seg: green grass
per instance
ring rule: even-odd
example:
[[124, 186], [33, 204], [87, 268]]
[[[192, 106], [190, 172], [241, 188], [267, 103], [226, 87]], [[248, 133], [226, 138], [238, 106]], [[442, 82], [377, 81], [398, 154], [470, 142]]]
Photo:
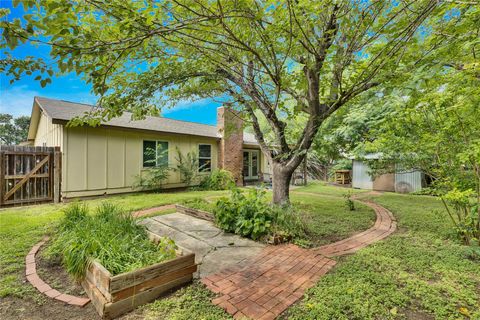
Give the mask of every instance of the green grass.
[[[63, 215], [62, 210], [69, 204], [46, 204], [26, 207], [9, 208], [0, 210], [0, 297], [12, 296], [19, 297], [30, 296], [39, 299], [36, 291], [30, 284], [24, 283], [25, 257], [33, 245], [40, 241], [45, 234], [51, 234]], [[190, 198], [205, 197], [214, 197], [224, 195], [224, 191], [193, 191], [191, 192], [165, 193], [142, 193], [108, 197], [112, 201], [126, 209], [132, 211], [176, 203]], [[105, 198], [84, 201], [92, 208], [96, 208]]]
[[303, 192], [314, 193], [325, 196], [343, 197], [344, 194], [349, 193], [354, 194], [367, 192], [364, 190], [348, 188], [339, 187], [327, 184], [323, 182], [311, 182], [306, 186], [297, 188], [291, 191], [294, 192]]
[[343, 196], [338, 196], [333, 193], [327, 197], [315, 196], [292, 192], [291, 197], [292, 203], [296, 210], [302, 214], [305, 226], [307, 230], [307, 240], [313, 247], [341, 240], [353, 234], [367, 229], [373, 226], [376, 216], [373, 210], [366, 206], [360, 204], [356, 204], [356, 210], [350, 211], [346, 205]]
[[164, 319], [186, 320], [201, 319], [215, 320], [224, 319], [233, 319], [224, 310], [214, 305], [209, 301], [216, 296], [201, 284], [194, 282], [191, 286], [185, 287], [168, 297], [169, 298], [159, 299], [152, 303], [147, 305], [143, 309], [143, 315], [145, 320]]
[[467, 248], [454, 240], [451, 226], [446, 216], [435, 212], [442, 209], [441, 202], [434, 198], [425, 196], [412, 196], [387, 193], [374, 200], [390, 209], [398, 220], [399, 231], [383, 241], [368, 247], [353, 255], [341, 259], [335, 270], [322, 278], [314, 288], [310, 289], [302, 302], [290, 309], [286, 318], [293, 319], [456, 319], [480, 319], [480, 262], [469, 259]]

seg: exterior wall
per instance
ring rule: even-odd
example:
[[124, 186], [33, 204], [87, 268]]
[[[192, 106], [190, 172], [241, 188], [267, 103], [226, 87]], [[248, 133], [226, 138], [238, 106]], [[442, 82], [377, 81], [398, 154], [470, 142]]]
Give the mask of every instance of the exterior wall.
[[368, 189], [373, 189], [373, 182], [369, 174], [368, 173], [369, 169], [368, 165], [361, 161], [355, 160], [353, 160], [353, 167], [352, 186], [353, 188]]
[[50, 118], [46, 115], [42, 113], [40, 117], [34, 142], [34, 146], [39, 146], [56, 147], [58, 146], [62, 148], [63, 144], [63, 126], [58, 124], [53, 124]]
[[422, 173], [419, 171], [409, 171], [405, 172], [399, 171], [395, 175], [395, 191], [401, 193], [405, 193], [421, 191], [422, 187]]
[[221, 107], [217, 109], [217, 124], [219, 132], [222, 136], [219, 145], [219, 167], [231, 172], [238, 186], [243, 184], [243, 176], [242, 172], [243, 166], [243, 121], [236, 113], [236, 112], [228, 108]]
[[[216, 139], [170, 134], [150, 134], [116, 129], [81, 127], [65, 128], [63, 174], [62, 192], [64, 197], [78, 197], [136, 191], [131, 188], [136, 176], [147, 171], [143, 167], [143, 140], [150, 140], [169, 141], [169, 165], [174, 168], [177, 164], [176, 157], [176, 147], [184, 154], [193, 150], [198, 154], [198, 144], [210, 144], [212, 148], [212, 170], [218, 167], [218, 148]], [[164, 188], [171, 188], [185, 186], [181, 183], [179, 173], [171, 171]]]
[[395, 174], [384, 174], [377, 177], [375, 179], [373, 182], [373, 190], [394, 192], [395, 190]]

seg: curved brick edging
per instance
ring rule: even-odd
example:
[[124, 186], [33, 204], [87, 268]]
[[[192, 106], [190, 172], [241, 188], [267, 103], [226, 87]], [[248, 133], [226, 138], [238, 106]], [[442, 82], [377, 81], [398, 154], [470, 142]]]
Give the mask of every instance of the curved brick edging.
[[32, 247], [32, 248], [26, 257], [26, 269], [25, 274], [27, 279], [40, 293], [44, 294], [49, 297], [62, 302], [72, 305], [83, 307], [90, 302], [90, 299], [81, 297], [74, 296], [62, 293], [52, 288], [39, 277], [36, 270], [36, 264], [35, 257], [39, 249], [43, 245], [48, 241], [49, 237], [44, 237], [44, 239]]
[[162, 211], [175, 208], [175, 205], [173, 204], [167, 204], [169, 205], [164, 205], [146, 209], [140, 210], [132, 213], [133, 217], [135, 218], [139, 218], [144, 216], [148, 216], [159, 211]]
[[219, 273], [207, 276], [201, 280], [210, 290], [222, 295], [212, 300], [212, 303], [221, 307], [236, 318], [267, 319], [275, 319], [294, 303], [299, 300], [307, 289], [311, 287], [325, 274], [331, 270], [336, 263], [331, 257], [350, 254], [355, 252], [368, 245], [378, 241], [386, 237], [396, 230], [396, 222], [391, 212], [372, 201], [360, 200], [357, 196], [353, 199], [373, 208], [377, 216], [377, 220], [372, 228], [346, 239], [314, 249], [303, 249], [297, 246], [290, 244], [275, 246], [270, 246], [264, 249], [261, 254], [252, 260], [246, 266], [224, 270]]

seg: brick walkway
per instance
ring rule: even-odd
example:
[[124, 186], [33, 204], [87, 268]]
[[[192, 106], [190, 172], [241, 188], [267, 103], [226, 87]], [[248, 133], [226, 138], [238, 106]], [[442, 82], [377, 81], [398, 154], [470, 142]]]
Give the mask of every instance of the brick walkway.
[[306, 289], [311, 287], [337, 263], [329, 257], [351, 254], [370, 244], [380, 240], [386, 237], [396, 230], [396, 223], [392, 214], [384, 208], [370, 201], [357, 200], [375, 209], [377, 217], [376, 223], [372, 228], [344, 240], [314, 249], [303, 249], [292, 244], [267, 247], [255, 258], [247, 263], [234, 269], [228, 269], [216, 274], [210, 275], [201, 280], [212, 291], [221, 295], [212, 302], [224, 309], [235, 318], [268, 319], [275, 319], [290, 306], [302, 297]]

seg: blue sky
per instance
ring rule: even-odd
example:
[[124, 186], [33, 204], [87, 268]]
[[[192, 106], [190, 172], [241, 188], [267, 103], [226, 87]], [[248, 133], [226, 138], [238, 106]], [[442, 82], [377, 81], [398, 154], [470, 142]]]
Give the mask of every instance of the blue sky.
[[[76, 102], [95, 104], [96, 98], [90, 92], [90, 87], [80, 77], [75, 74], [70, 74], [60, 77], [52, 77], [52, 83], [42, 89], [39, 82], [33, 80], [35, 76], [25, 76], [19, 81], [9, 84], [9, 78], [0, 73], [0, 113], [8, 113], [15, 116], [24, 115], [29, 115], [31, 111], [34, 96], [42, 96]], [[208, 99], [192, 103], [186, 102], [178, 105], [171, 109], [166, 109], [162, 110], [163, 116], [174, 119], [197, 122], [212, 125], [216, 125], [216, 109], [220, 104]], [[27, 56], [32, 56], [41, 57], [48, 61], [49, 59], [49, 48], [45, 46], [35, 46], [26, 44], [20, 47], [11, 52], [14, 57], [21, 58]], [[9, 8], [11, 12], [8, 19], [20, 18], [24, 12], [22, 6], [14, 8], [12, 4], [11, 0], [0, 0], [0, 7], [5, 8]]]

